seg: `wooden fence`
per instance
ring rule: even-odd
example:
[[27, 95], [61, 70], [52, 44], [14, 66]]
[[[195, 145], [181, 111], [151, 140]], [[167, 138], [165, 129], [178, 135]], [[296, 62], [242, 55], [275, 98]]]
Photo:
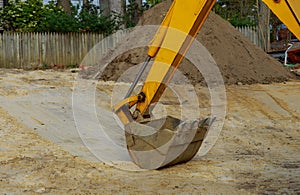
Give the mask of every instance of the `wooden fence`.
[[[75, 66], [80, 64], [84, 57], [92, 47], [101, 41], [101, 47], [104, 53], [109, 48], [115, 46], [118, 41], [129, 33], [129, 29], [125, 31], [117, 31], [116, 36], [112, 36], [106, 40], [102, 34], [90, 33], [68, 33], [64, 34], [58, 33], [24, 33], [8, 32], [0, 33], [0, 68], [19, 68], [28, 69], [45, 68], [55, 66], [55, 65], [67, 67]], [[237, 27], [238, 31], [244, 35], [257, 46], [264, 48], [262, 41], [261, 41], [257, 27]]]
[[111, 38], [105, 40], [103, 34], [89, 33], [68, 33], [64, 34], [58, 33], [27, 33], [5, 32], [0, 35], [0, 68], [17, 68], [30, 69], [50, 67], [57, 65], [65, 67], [79, 65], [85, 56], [93, 46], [101, 41], [104, 52], [110, 47], [115, 46], [117, 42], [129, 32], [129, 30], [124, 31], [118, 31], [115, 36], [111, 36]]
[[262, 48], [264, 48], [263, 44], [262, 46], [262, 40], [261, 42], [259, 32], [257, 27], [251, 27], [248, 26], [244, 27], [237, 27], [237, 30], [245, 36], [253, 43], [258, 46]]

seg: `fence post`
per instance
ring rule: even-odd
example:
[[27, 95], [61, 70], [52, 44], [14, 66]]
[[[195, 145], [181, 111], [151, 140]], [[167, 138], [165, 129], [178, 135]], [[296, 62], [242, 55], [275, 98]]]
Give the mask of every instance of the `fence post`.
[[0, 33], [0, 67], [2, 67], [4, 63], [3, 46], [3, 38], [4, 34], [2, 33]]

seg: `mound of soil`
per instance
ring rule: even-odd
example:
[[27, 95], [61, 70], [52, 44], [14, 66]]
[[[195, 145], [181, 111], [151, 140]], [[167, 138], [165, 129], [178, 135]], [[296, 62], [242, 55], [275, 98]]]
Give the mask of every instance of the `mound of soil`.
[[[256, 46], [234, 28], [231, 24], [212, 12], [211, 12], [208, 18], [202, 28], [197, 38], [207, 49], [211, 53], [217, 64], [223, 77], [225, 84], [233, 84], [240, 83], [247, 84], [260, 83], [283, 82], [293, 77], [289, 70], [283, 66], [276, 60], [268, 55], [261, 49]], [[139, 63], [142, 63], [147, 55], [147, 47], [130, 50], [113, 60], [101, 78], [105, 80], [116, 80], [120, 74], [130, 67]], [[166, 0], [147, 11], [146, 10], [140, 20], [138, 25], [159, 25], [163, 19], [172, 2], [171, 0]], [[188, 60], [185, 59], [180, 66], [180, 70], [194, 83], [204, 83], [203, 79], [201, 75]], [[139, 39], [141, 39], [143, 35], [139, 35]]]

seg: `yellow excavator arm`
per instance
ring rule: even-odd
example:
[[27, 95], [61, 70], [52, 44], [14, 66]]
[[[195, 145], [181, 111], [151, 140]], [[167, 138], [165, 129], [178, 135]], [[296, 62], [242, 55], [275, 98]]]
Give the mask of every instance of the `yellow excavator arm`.
[[300, 39], [300, 1], [298, 0], [263, 0], [263, 1], [273, 12], [289, 29], [297, 38], [299, 41]]
[[[122, 123], [126, 124], [132, 121], [132, 116], [125, 114], [124, 105], [129, 102], [130, 107], [136, 104], [136, 109], [133, 114], [134, 119], [142, 117], [148, 110], [150, 105], [158, 101], [183, 58], [193, 40], [198, 33], [214, 4], [217, 0], [174, 0], [158, 31], [149, 45], [148, 56], [146, 62], [143, 67], [145, 67], [151, 58], [155, 57], [155, 60], [146, 79], [141, 91], [137, 96], [140, 98], [129, 97], [136, 84], [138, 79], [133, 84], [126, 96], [127, 99], [118, 104], [114, 108]], [[137, 101], [133, 103], [132, 99], [136, 99]]]
[[[114, 111], [125, 127], [125, 132], [127, 148], [132, 160], [141, 168], [150, 169], [155, 169], [179, 163], [188, 161], [193, 158], [198, 151], [206, 134], [207, 130], [213, 119], [207, 119], [185, 122], [170, 116], [160, 120], [153, 120], [149, 123], [145, 122], [144, 118], [151, 111], [150, 106], [157, 102], [166, 88], [168, 83], [171, 79], [195, 37], [198, 33], [214, 4], [216, 0], [174, 0], [158, 31], [149, 45], [148, 56], [145, 62], [125, 97], [125, 99], [114, 107]], [[130, 96], [147, 65], [150, 59], [155, 57], [155, 59], [142, 88], [138, 95]], [[129, 110], [134, 106], [136, 106], [133, 112]], [[145, 133], [150, 135], [144, 137]]]
[[[155, 126], [149, 126], [144, 122], [144, 118], [150, 110], [150, 106], [158, 101], [163, 93], [195, 37], [198, 33], [203, 24], [216, 1], [217, 0], [174, 0], [159, 29], [149, 45], [148, 56], [145, 62], [125, 97], [123, 101], [114, 106], [113, 110], [125, 127], [125, 133], [128, 151], [133, 161], [142, 168], [149, 169], [155, 169], [187, 161], [193, 158], [199, 149], [207, 131], [213, 120], [214, 119], [207, 119], [196, 121], [197, 125], [188, 123], [186, 124], [179, 120], [171, 117], [165, 118], [165, 125]], [[268, 6], [286, 25], [296, 36], [300, 41], [300, 0], [263, 0]], [[145, 81], [140, 93], [132, 97], [131, 94], [147, 65], [150, 60], [155, 57], [155, 59]], [[184, 132], [188, 135], [193, 134], [192, 138], [187, 143], [183, 143], [179, 146], [174, 143], [169, 144], [172, 139], [179, 141], [178, 131]], [[182, 146], [183, 150], [175, 156], [169, 151], [174, 151]], [[155, 132], [148, 136], [143, 136], [138, 133], [144, 131]], [[151, 124], [159, 124], [159, 122], [155, 121]], [[136, 106], [133, 112], [130, 109]], [[167, 142], [169, 145], [166, 149]]]

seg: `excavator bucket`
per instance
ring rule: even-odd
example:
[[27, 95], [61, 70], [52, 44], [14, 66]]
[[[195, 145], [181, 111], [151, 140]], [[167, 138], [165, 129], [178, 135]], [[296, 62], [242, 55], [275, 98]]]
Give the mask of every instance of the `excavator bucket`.
[[203, 141], [210, 126], [214, 119], [206, 118], [202, 120], [196, 120], [183, 122], [176, 118], [169, 116], [165, 118], [143, 123], [131, 122], [125, 126], [125, 132], [128, 151], [135, 164], [144, 169], [157, 169], [189, 161], [196, 155]]

